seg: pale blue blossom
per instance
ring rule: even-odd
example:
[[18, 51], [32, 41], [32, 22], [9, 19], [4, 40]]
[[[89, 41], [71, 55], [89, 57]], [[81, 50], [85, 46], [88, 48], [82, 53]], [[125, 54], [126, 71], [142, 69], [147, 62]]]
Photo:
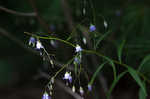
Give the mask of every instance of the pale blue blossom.
[[71, 72], [70, 73], [66, 72], [63, 78], [65, 80], [69, 80], [70, 83], [72, 83], [72, 79]]
[[83, 50], [77, 43], [75, 50], [76, 48], [75, 52], [81, 52]]
[[95, 25], [91, 24], [89, 30], [91, 32], [95, 31], [96, 29]]
[[51, 97], [49, 96], [47, 92], [45, 92], [42, 97], [42, 99], [51, 99]]
[[36, 40], [34, 37], [30, 37], [29, 41], [29, 45], [33, 44], [31, 45], [35, 46]]
[[37, 41], [36, 45], [36, 49], [39, 49], [44, 48], [41, 42], [39, 41]]
[[92, 91], [92, 85], [90, 84], [88, 84], [88, 91]]
[[83, 87], [82, 89], [81, 85], [79, 91], [82, 96], [83, 96], [84, 92]]

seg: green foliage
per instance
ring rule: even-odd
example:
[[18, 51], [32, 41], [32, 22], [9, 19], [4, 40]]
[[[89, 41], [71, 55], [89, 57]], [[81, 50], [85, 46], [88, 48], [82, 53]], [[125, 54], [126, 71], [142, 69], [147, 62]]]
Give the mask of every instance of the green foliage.
[[[147, 65], [149, 65], [145, 63], [147, 63], [149, 63], [150, 59], [150, 55], [146, 55], [148, 56], [145, 56], [138, 68], [138, 71], [142, 71], [141, 70], [144, 66], [146, 64]], [[148, 69], [148, 68], [147, 67], [147, 69]]]
[[89, 83], [91, 86], [93, 84], [96, 77], [100, 72], [106, 63], [105, 61], [103, 64], [99, 65], [97, 69], [94, 73]]
[[117, 49], [118, 54], [118, 58], [121, 64], [122, 60], [122, 55], [123, 49], [125, 42], [125, 40], [123, 40], [121, 44], [120, 45], [119, 47], [118, 45], [118, 51]]
[[112, 83], [107, 95], [107, 98], [109, 99], [112, 92], [112, 91], [121, 78], [127, 73], [127, 71], [123, 71], [125, 72], [120, 73], [117, 77]]
[[146, 88], [145, 87], [139, 76], [136, 71], [137, 70], [131, 69], [133, 68], [128, 67], [128, 71], [130, 74], [140, 87], [146, 97], [147, 95]]
[[[139, 90], [139, 99], [146, 99], [146, 96], [143, 90], [142, 89], [141, 87]], [[142, 84], [145, 86], [145, 83]]]
[[114, 81], [116, 79], [117, 75], [116, 68], [114, 63], [113, 60], [112, 60], [109, 58], [105, 56], [102, 57], [107, 60], [112, 67], [114, 75]]
[[108, 36], [108, 34], [112, 32], [110, 29], [109, 31], [108, 31], [98, 38], [97, 42], [96, 40], [95, 49], [96, 49], [100, 43], [104, 38]]

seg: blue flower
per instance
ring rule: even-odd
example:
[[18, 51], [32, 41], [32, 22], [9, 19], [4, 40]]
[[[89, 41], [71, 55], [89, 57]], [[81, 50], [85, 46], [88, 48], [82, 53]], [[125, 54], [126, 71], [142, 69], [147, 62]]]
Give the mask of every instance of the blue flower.
[[75, 52], [81, 52], [82, 50], [82, 49], [77, 43]]
[[69, 72], [66, 72], [63, 78], [64, 80], [68, 80], [71, 84], [72, 83], [72, 79], [71, 72], [67, 73]]
[[42, 99], [51, 99], [51, 97], [49, 96], [47, 92], [45, 92], [42, 97]]
[[74, 60], [74, 64], [77, 64], [75, 63], [80, 64], [81, 60], [77, 57], [75, 57]]
[[91, 32], [95, 31], [96, 29], [95, 25], [91, 24], [89, 30]]
[[36, 49], [38, 49], [38, 50], [42, 48], [44, 48], [41, 42], [39, 41], [37, 41], [36, 45]]
[[29, 45], [33, 44], [31, 45], [35, 46], [36, 40], [34, 37], [30, 37], [29, 41]]
[[92, 91], [92, 85], [90, 84], [88, 84], [88, 91]]
[[68, 79], [71, 84], [72, 82], [72, 76], [69, 76], [69, 79]]
[[82, 89], [81, 85], [79, 91], [82, 96], [83, 96], [84, 92], [83, 87]]

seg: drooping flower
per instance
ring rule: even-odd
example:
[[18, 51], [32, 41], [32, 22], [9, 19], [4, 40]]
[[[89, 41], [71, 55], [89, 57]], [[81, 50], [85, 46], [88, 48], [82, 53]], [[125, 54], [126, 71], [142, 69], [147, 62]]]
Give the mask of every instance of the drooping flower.
[[84, 92], [83, 87], [82, 89], [81, 85], [79, 91], [82, 96], [83, 96]]
[[39, 41], [37, 41], [36, 44], [36, 49], [38, 49], [38, 50], [42, 48], [44, 48], [41, 42]]
[[80, 61], [79, 57], [75, 57], [74, 60], [74, 64], [80, 64], [81, 60]]
[[86, 38], [84, 36], [83, 39], [82, 39], [84, 44], [87, 44]]
[[71, 74], [71, 73], [66, 72], [63, 78], [65, 80], [67, 80], [72, 79]]
[[75, 86], [73, 84], [72, 91], [73, 92], [75, 92]]
[[88, 91], [92, 91], [92, 85], [90, 84], [88, 84]]
[[71, 84], [72, 82], [72, 76], [69, 76], [69, 79], [68, 79]]
[[77, 43], [75, 52], [81, 52], [83, 50]]
[[50, 44], [55, 48], [59, 47], [58, 46], [57, 42], [54, 40], [50, 40]]
[[47, 92], [45, 92], [42, 97], [42, 99], [51, 99], [51, 97], [49, 96]]
[[95, 25], [91, 24], [89, 30], [91, 32], [95, 31], [96, 29]]
[[107, 22], [104, 20], [104, 27], [107, 28], [108, 26]]
[[33, 37], [30, 37], [29, 41], [29, 45], [31, 45], [32, 44], [34, 48], [36, 41], [37, 40]]

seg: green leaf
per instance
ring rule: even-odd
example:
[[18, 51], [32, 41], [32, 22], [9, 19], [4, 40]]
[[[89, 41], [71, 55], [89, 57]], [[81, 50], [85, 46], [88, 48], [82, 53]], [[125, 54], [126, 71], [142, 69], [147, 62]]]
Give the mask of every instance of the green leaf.
[[117, 77], [113, 82], [108, 92], [107, 97], [109, 99], [110, 95], [111, 95], [112, 91], [118, 82], [127, 72], [128, 71], [123, 71], [125, 72], [120, 73]]
[[113, 60], [112, 60], [109, 58], [105, 56], [102, 57], [107, 60], [112, 67], [114, 75], [114, 79], [116, 79], [117, 73], [116, 72], [116, 68], [114, 63]]
[[122, 52], [125, 42], [125, 41], [124, 39], [118, 48], [118, 58], [121, 64], [122, 61], [121, 56], [122, 56]]
[[146, 97], [147, 95], [146, 88], [145, 87], [137, 73], [138, 72], [130, 67], [128, 67], [128, 71], [130, 74], [140, 87], [143, 92]]
[[111, 32], [113, 32], [111, 30], [107, 32], [98, 39], [96, 43], [95, 48], [96, 49], [102, 40]]
[[139, 72], [141, 69], [147, 61], [150, 61], [150, 55], [147, 55], [142, 61], [138, 69]]
[[89, 84], [91, 84], [92, 85], [96, 77], [100, 71], [104, 66], [106, 63], [105, 61], [103, 64], [99, 65], [99, 66], [93, 75]]
[[[139, 99], [146, 99], [146, 95], [145, 95], [143, 90], [142, 89], [141, 87], [139, 90]], [[145, 85], [145, 83], [143, 82], [144, 87]]]

